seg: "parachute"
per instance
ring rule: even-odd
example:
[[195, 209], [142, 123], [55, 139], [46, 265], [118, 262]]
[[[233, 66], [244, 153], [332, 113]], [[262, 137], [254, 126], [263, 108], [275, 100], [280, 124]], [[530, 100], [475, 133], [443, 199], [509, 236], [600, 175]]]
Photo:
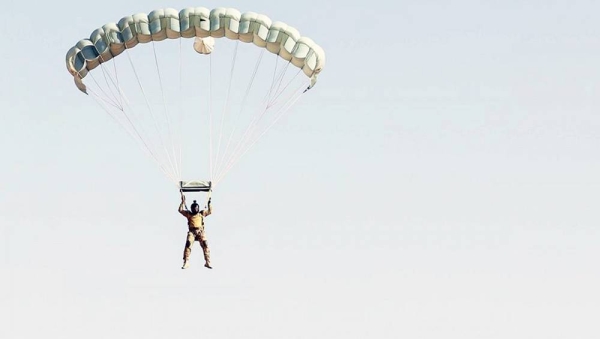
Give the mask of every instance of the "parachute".
[[202, 6], [177, 10], [170, 8], [125, 16], [116, 23], [108, 23], [92, 32], [89, 38], [81, 40], [66, 53], [66, 65], [78, 89], [89, 96], [132, 137], [157, 165], [167, 178], [183, 191], [208, 191], [216, 187], [239, 161], [294, 105], [314, 85], [325, 64], [325, 52], [312, 39], [301, 35], [297, 29], [279, 21], [272, 21], [268, 16], [252, 12], [241, 13], [237, 9], [220, 7], [210, 10]]

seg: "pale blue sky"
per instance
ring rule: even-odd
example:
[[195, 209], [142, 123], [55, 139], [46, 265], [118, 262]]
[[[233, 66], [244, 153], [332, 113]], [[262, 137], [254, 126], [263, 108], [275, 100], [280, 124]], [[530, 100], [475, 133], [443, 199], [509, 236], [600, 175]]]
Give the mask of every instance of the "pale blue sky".
[[[600, 135], [598, 3], [593, 1], [435, 1], [366, 2], [330, 1], [277, 2], [107, 1], [100, 3], [9, 0], [3, 7], [1, 46], [0, 113], [0, 320], [0, 338], [292, 338], [599, 338], [600, 275], [597, 268], [600, 217], [597, 206], [600, 183]], [[206, 220], [215, 270], [203, 269], [200, 247], [195, 244], [190, 270], [180, 270], [186, 228], [184, 219], [176, 213], [180, 196], [145, 155], [90, 99], [76, 90], [64, 64], [66, 50], [97, 27], [126, 15], [166, 7], [178, 9], [191, 6], [226, 7], [259, 12], [297, 27], [324, 47], [328, 61], [316, 87], [297, 105], [295, 111], [273, 129], [214, 192], [215, 214]]]

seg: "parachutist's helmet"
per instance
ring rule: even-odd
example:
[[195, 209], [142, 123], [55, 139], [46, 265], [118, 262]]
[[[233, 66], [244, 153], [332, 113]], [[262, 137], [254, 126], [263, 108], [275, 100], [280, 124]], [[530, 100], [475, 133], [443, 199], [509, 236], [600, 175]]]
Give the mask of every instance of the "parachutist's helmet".
[[197, 213], [199, 210], [199, 206], [196, 201], [197, 200], [194, 200], [191, 206], [191, 211], [195, 213]]

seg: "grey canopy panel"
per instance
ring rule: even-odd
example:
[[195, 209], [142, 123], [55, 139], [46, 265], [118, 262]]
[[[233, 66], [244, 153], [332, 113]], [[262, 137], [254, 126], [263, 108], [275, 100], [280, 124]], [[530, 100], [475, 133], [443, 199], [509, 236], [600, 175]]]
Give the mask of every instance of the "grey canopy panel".
[[183, 9], [179, 11], [170, 8], [154, 10], [148, 14], [142, 13], [124, 17], [117, 23], [108, 23], [92, 32], [89, 39], [81, 40], [67, 52], [66, 59], [67, 70], [74, 76], [75, 83], [81, 91], [86, 92], [86, 88], [82, 81], [89, 71], [120, 54], [127, 49], [132, 48], [139, 44], [168, 39], [189, 38], [195, 37], [200, 38], [226, 38], [253, 44], [279, 56], [300, 69], [311, 81], [311, 88], [316, 82], [317, 76], [325, 65], [325, 55], [323, 49], [310, 38], [301, 36], [297, 29], [282, 22], [273, 22], [267, 16], [251, 12], [242, 13], [232, 8], [216, 8], [212, 10], [201, 7]]

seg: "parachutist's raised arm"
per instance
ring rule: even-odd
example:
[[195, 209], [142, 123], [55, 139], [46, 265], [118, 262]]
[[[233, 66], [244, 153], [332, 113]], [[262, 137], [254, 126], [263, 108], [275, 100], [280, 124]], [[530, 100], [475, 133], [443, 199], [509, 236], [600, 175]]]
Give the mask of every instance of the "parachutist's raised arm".
[[180, 213], [185, 216], [187, 215], [187, 212], [185, 208], [185, 196], [182, 191], [181, 194], [181, 202], [178, 209], [179, 213]]
[[209, 198], [207, 205], [207, 209], [202, 211], [203, 216], [207, 216], [211, 214], [212, 214], [211, 198]]

